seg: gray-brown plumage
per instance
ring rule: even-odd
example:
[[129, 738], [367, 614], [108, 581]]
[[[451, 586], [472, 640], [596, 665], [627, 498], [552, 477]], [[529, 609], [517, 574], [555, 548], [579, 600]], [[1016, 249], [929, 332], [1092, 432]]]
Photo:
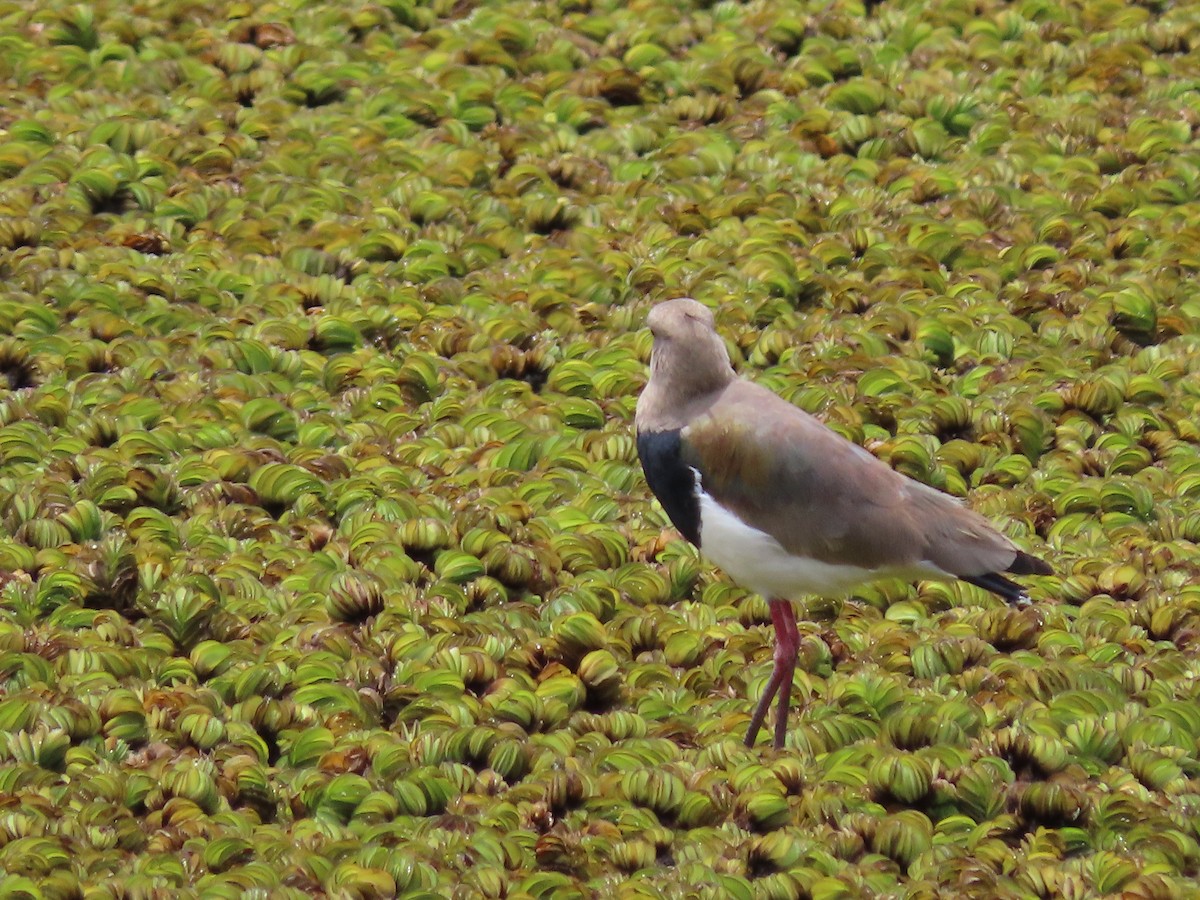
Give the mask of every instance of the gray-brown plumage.
[[1014, 601], [1024, 599], [1022, 589], [1003, 574], [1049, 574], [1049, 565], [1017, 548], [983, 518], [952, 497], [906, 477], [766, 389], [737, 377], [707, 308], [688, 298], [656, 305], [647, 320], [654, 337], [650, 380], [638, 401], [636, 420], [639, 453], [648, 483], [679, 530], [736, 581], [768, 597], [778, 634], [773, 676], [751, 722], [746, 743], [752, 743], [774, 693], [781, 692], [775, 746], [782, 746], [798, 639], [790, 597], [838, 592], [880, 578], [960, 578]]

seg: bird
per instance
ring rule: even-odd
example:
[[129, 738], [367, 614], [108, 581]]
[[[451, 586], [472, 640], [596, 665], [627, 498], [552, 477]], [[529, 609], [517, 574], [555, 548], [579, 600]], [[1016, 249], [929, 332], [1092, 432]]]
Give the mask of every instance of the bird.
[[635, 415], [636, 447], [647, 484], [678, 532], [736, 583], [762, 595], [768, 603], [776, 635], [771, 676], [749, 722], [744, 744], [752, 748], [774, 697], [779, 696], [773, 746], [783, 749], [799, 640], [798, 623], [792, 600], [804, 595], [838, 595], [865, 583], [888, 578], [960, 580], [994, 593], [1010, 603], [1028, 603], [1027, 594], [1006, 575], [1051, 575], [1047, 562], [1024, 551], [958, 499], [904, 475], [768, 389], [736, 374], [709, 307], [688, 297], [656, 303], [646, 320], [653, 339], [649, 378], [638, 398]]

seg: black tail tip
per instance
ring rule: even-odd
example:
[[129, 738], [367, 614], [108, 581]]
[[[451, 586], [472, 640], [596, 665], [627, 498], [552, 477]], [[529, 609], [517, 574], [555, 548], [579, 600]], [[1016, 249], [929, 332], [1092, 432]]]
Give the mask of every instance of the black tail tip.
[[1013, 562], [1005, 571], [1008, 573], [1020, 575], [1046, 575], [1053, 574], [1053, 568], [1043, 560], [1019, 550]]
[[961, 580], [999, 596], [1007, 602], [1018, 606], [1023, 605], [1028, 605], [1029, 599], [1023, 588], [1014, 582], [997, 573], [987, 573], [982, 575], [972, 576], [959, 576]]

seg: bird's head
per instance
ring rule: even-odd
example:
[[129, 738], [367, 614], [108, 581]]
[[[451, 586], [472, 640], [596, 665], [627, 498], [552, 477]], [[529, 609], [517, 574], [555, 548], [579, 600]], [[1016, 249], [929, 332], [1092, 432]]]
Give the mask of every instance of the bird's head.
[[714, 316], [706, 306], [690, 298], [678, 298], [657, 304], [650, 312], [647, 318], [647, 324], [656, 340], [693, 339], [696, 334], [715, 333]]
[[672, 393], [687, 395], [711, 391], [724, 385], [735, 377], [726, 346], [715, 329], [713, 313], [703, 304], [688, 298], [679, 298], [657, 304], [648, 315], [647, 324], [654, 338], [654, 344], [651, 356], [651, 376], [672, 384]]

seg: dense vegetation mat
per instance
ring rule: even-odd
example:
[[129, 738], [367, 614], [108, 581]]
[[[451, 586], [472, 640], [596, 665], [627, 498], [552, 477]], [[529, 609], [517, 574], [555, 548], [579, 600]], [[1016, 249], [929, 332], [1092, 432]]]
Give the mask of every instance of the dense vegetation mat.
[[[0, 897], [211, 897], [1184, 897], [1200, 895], [1200, 371], [1200, 152], [1200, 4], [1103, 0], [804, 2], [281, 0], [0, 0]], [[784, 753], [738, 743], [772, 665], [766, 604], [725, 582], [668, 531], [641, 478], [629, 425], [650, 342], [639, 326], [649, 302], [686, 293], [716, 306], [739, 367], [910, 474], [964, 497], [1056, 568], [1019, 611], [966, 586], [884, 584], [843, 600], [807, 600], [794, 724]]]

